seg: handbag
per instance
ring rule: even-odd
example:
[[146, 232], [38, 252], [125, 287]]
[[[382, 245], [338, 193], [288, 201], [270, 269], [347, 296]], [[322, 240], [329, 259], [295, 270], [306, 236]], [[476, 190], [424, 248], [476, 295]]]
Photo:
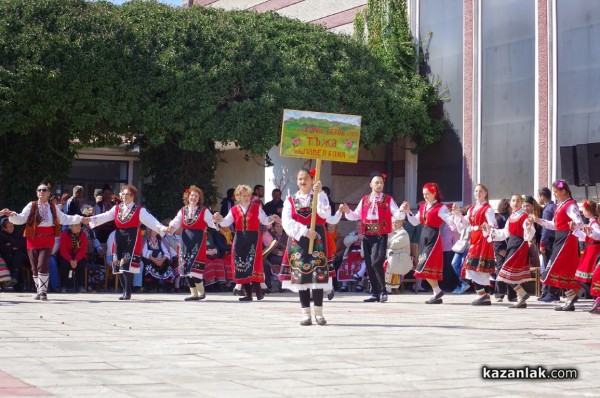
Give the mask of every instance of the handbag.
[[463, 230], [460, 236], [459, 240], [456, 241], [452, 247], [452, 251], [456, 253], [464, 253], [467, 248], [468, 248], [469, 244], [470, 232], [469, 234], [468, 229], [464, 229], [466, 230]]

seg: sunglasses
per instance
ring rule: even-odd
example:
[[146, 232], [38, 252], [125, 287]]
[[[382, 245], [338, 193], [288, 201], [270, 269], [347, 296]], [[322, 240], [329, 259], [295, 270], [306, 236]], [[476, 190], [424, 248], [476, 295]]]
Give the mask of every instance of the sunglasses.
[[45, 188], [41, 188], [43, 189], [37, 189], [37, 192], [46, 192], [49, 190]]

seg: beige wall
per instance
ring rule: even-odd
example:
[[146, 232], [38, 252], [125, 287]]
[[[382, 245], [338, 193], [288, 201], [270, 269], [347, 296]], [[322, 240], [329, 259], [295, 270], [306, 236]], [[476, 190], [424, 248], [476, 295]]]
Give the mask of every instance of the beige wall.
[[215, 182], [217, 187], [217, 191], [221, 197], [225, 196], [227, 189], [234, 188], [240, 184], [244, 184], [248, 185], [252, 188], [256, 184], [264, 184], [265, 169], [264, 164], [264, 158], [260, 157], [251, 157], [249, 161], [244, 160], [244, 156], [249, 153], [238, 149], [232, 149], [221, 152], [221, 157], [224, 161], [219, 163], [215, 175]]

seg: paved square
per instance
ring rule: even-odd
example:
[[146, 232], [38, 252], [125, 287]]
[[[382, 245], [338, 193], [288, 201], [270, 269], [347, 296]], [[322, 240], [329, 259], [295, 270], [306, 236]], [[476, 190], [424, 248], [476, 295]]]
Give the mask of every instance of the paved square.
[[[338, 293], [333, 301], [324, 303], [328, 326], [299, 327], [301, 315], [297, 296], [290, 293], [269, 295], [261, 302], [241, 303], [231, 294], [210, 294], [203, 302], [184, 302], [181, 294], [136, 294], [130, 302], [117, 301], [118, 294], [49, 294], [49, 302], [35, 302], [29, 294], [0, 293], [0, 396], [177, 397], [304, 397], [311, 396], [380, 397], [516, 397], [600, 396], [600, 317], [589, 314], [590, 300], [578, 304], [577, 312], [561, 313], [553, 311], [553, 305], [538, 304], [533, 297], [529, 308], [522, 310], [509, 309], [507, 303], [494, 303], [492, 307], [474, 307], [468, 304], [475, 297], [446, 295], [444, 305], [424, 305], [428, 295], [408, 293], [390, 296], [388, 303], [363, 303], [364, 294]], [[494, 368], [518, 367], [573, 368], [578, 370], [578, 380], [482, 380], [482, 365]]]

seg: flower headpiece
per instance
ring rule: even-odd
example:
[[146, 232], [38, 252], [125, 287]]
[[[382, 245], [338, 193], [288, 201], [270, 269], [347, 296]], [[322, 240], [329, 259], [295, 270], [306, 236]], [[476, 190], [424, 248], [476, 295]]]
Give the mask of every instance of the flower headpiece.
[[387, 178], [387, 174], [385, 173], [381, 173], [381, 178], [385, 180]]
[[313, 168], [309, 170], [309, 174], [312, 180], [313, 179], [314, 179], [316, 175], [316, 168]]
[[187, 194], [191, 193], [190, 192], [190, 189], [188, 188], [186, 189], [185, 189], [184, 193]]
[[559, 189], [564, 189], [565, 185], [565, 182], [562, 180], [558, 180], [556, 183], [556, 187]]
[[587, 200], [583, 202], [583, 207], [585, 208], [589, 207], [589, 203]]

